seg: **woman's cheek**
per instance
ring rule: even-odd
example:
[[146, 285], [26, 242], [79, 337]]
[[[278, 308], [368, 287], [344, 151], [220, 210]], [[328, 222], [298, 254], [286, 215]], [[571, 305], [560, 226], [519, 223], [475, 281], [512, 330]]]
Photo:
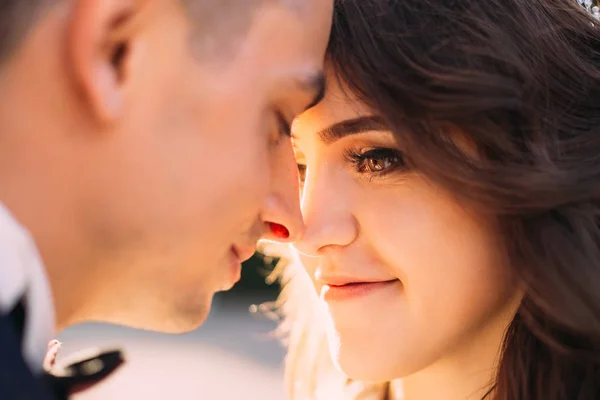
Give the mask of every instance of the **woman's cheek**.
[[301, 262], [306, 272], [317, 289], [317, 284], [315, 280], [315, 273], [318, 267], [320, 258], [318, 257], [310, 257], [300, 253], [299, 256]]

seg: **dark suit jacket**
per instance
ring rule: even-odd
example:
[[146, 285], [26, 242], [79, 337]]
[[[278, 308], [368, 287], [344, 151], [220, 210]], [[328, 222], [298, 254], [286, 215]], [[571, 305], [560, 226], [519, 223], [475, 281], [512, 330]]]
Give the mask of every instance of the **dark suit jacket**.
[[7, 316], [0, 315], [0, 400], [57, 400], [47, 385], [39, 378], [35, 377], [29, 369], [21, 354], [21, 342], [18, 336], [13, 323]]

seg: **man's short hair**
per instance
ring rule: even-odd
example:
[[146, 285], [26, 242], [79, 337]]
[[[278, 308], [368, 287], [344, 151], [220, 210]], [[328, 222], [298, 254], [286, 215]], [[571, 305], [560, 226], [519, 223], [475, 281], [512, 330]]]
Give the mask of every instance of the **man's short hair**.
[[[193, 22], [194, 32], [192, 44], [199, 58], [203, 58], [217, 55], [226, 57], [231, 55], [251, 25], [253, 13], [261, 4], [263, 0], [180, 0]], [[48, 7], [56, 4], [59, 0], [0, 0], [0, 64], [6, 61], [42, 13]]]
[[33, 23], [38, 17], [46, 5], [52, 3], [57, 0], [0, 0], [0, 63], [3, 63], [10, 55], [21, 40], [27, 33]]
[[255, 10], [261, 7], [264, 0], [181, 0], [190, 18], [193, 22], [194, 30], [191, 43], [194, 53], [200, 60], [208, 60], [221, 61], [230, 59], [236, 52], [252, 25]]

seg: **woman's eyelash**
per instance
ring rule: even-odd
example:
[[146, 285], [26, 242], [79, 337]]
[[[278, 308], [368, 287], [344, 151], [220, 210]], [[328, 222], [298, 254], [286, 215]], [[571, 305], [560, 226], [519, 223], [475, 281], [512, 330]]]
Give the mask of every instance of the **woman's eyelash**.
[[406, 169], [406, 165], [403, 154], [398, 150], [387, 148], [372, 148], [365, 150], [350, 150], [346, 151], [345, 156], [346, 160], [353, 165], [356, 172], [362, 174], [367, 174], [373, 176], [380, 175], [384, 175], [390, 172], [400, 169]]
[[[373, 178], [387, 174], [395, 171], [408, 169], [403, 153], [398, 150], [389, 148], [372, 148], [364, 150], [358, 150], [350, 149], [344, 152], [344, 158], [352, 165], [355, 172]], [[299, 178], [302, 185], [306, 178], [307, 167], [303, 164], [297, 163]]]

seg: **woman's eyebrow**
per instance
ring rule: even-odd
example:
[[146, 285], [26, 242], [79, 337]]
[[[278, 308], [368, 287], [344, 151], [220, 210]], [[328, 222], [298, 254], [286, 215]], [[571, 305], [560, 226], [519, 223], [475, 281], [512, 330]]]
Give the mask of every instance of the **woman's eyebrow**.
[[326, 144], [330, 144], [344, 137], [355, 134], [358, 134], [370, 131], [380, 131], [389, 130], [389, 126], [384, 121], [381, 117], [372, 115], [373, 116], [366, 116], [340, 121], [318, 132], [320, 139]]

